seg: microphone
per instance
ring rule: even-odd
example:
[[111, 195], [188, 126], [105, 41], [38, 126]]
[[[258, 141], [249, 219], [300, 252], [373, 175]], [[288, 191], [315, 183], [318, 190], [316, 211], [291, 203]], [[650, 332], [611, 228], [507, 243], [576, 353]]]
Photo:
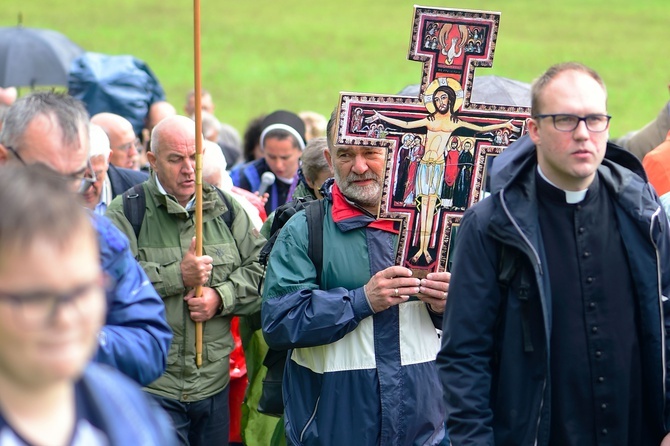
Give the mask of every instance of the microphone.
[[262, 196], [265, 192], [266, 194], [267, 189], [274, 184], [276, 179], [275, 175], [271, 172], [266, 172], [261, 175], [261, 182], [258, 191], [259, 195]]

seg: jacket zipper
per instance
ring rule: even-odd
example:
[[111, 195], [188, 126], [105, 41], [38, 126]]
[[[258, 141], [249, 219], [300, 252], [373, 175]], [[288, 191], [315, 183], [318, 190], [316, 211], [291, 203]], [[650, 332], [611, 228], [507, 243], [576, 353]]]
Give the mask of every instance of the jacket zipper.
[[300, 437], [300, 442], [302, 443], [306, 431], [309, 427], [315, 418], [319, 403], [320, 399], [320, 395], [316, 401], [316, 403], [313, 411], [305, 426], [301, 432]]
[[[525, 235], [507, 207], [504, 197], [504, 189], [500, 189], [500, 200], [504, 211], [507, 216], [517, 231], [534, 255], [538, 269], [539, 274], [542, 275], [542, 265], [537, 251], [529, 240]], [[534, 445], [538, 446], [538, 437], [542, 411], [544, 402], [544, 395], [546, 391], [547, 379], [546, 381], [546, 373], [543, 381], [542, 396], [540, 403], [536, 425], [536, 429]], [[538, 289], [541, 289], [541, 285], [538, 283]]]
[[504, 188], [500, 192], [500, 197], [501, 203], [506, 214], [519, 234], [522, 238], [526, 244], [531, 250], [535, 258], [536, 263], [538, 266], [539, 272], [542, 276], [542, 265], [538, 253], [530, 241], [525, 235], [518, 224], [513, 217], [506, 204], [504, 197]]

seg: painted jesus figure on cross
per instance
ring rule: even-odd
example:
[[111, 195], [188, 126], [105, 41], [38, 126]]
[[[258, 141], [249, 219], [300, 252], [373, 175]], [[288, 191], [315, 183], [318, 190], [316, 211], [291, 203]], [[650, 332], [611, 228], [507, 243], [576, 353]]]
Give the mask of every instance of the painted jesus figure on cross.
[[373, 116], [366, 118], [367, 124], [380, 120], [404, 129], [427, 128], [425, 149], [417, 170], [415, 190], [420, 209], [420, 244], [418, 252], [411, 258], [411, 263], [417, 263], [422, 254], [425, 258], [426, 263], [432, 263], [432, 258], [428, 251], [429, 242], [433, 231], [433, 224], [435, 213], [441, 193], [445, 169], [445, 158], [446, 148], [452, 133], [459, 128], [464, 128], [479, 132], [486, 132], [502, 128], [506, 128], [515, 132], [520, 130], [510, 120], [502, 123], [483, 126], [478, 125], [459, 119], [458, 112], [463, 100], [463, 92], [458, 82], [454, 78], [442, 77], [431, 82], [424, 95], [424, 102], [429, 113], [425, 118], [412, 121], [405, 121], [385, 116], [375, 110]]
[[[476, 68], [492, 66], [500, 15], [490, 11], [452, 10], [415, 6], [408, 58], [422, 63], [423, 75], [417, 92], [409, 96], [341, 92], [336, 115], [337, 120], [336, 145], [355, 145], [384, 148], [388, 152], [381, 199], [376, 218], [400, 221], [399, 238], [396, 254], [396, 264], [410, 269], [415, 277], [422, 278], [432, 272], [445, 271], [456, 240], [457, 229], [464, 212], [473, 204], [485, 197], [488, 169], [491, 159], [501, 153], [506, 145], [516, 140], [524, 133], [530, 107], [516, 104], [497, 105], [496, 92], [504, 102], [506, 95], [501, 88], [491, 88], [486, 99], [474, 101], [473, 97], [479, 88], [473, 88]], [[441, 35], [437, 45], [424, 45], [432, 40], [437, 31]]]

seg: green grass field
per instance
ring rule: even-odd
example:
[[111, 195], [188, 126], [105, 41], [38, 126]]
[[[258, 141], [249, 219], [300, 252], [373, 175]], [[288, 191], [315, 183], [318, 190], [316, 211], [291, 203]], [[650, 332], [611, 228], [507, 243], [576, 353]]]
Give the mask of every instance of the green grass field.
[[[309, 109], [328, 115], [337, 101], [339, 91], [395, 93], [408, 84], [418, 83], [421, 75], [421, 64], [406, 60], [414, 2], [403, 0], [263, 0], [227, 1], [201, 0], [202, 32], [202, 85], [211, 91], [217, 104], [217, 117], [243, 130], [250, 117], [280, 108], [298, 111]], [[653, 118], [668, 100], [670, 28], [667, 24], [670, 8], [669, 0], [565, 0], [561, 1], [547, 0], [454, 0], [438, 2], [432, 0], [426, 6], [502, 11], [502, 15], [493, 69], [479, 69], [478, 74], [494, 74], [529, 82], [553, 63], [569, 60], [582, 61], [600, 72], [609, 87], [609, 111], [613, 116], [611, 134], [617, 136], [640, 127]], [[159, 78], [170, 100], [181, 112], [186, 92], [193, 87], [193, 5], [192, 1], [162, 0], [4, 0], [0, 26], [14, 26], [21, 11], [25, 26], [51, 28], [64, 33], [86, 50], [110, 54], [131, 54], [147, 62]]]

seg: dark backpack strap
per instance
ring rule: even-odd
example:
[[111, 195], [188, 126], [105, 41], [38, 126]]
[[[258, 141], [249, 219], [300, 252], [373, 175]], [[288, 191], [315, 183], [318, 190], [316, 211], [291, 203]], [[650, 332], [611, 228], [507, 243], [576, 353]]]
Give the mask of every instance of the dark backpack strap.
[[[262, 364], [267, 368], [258, 405], [258, 411], [265, 414], [280, 417], [284, 412], [284, 406], [282, 386], [285, 365], [291, 350], [276, 350], [269, 348]], [[323, 223], [325, 218], [324, 199], [307, 202], [303, 201], [307, 223], [308, 237], [308, 256], [316, 267], [317, 281], [320, 285], [323, 260]], [[278, 222], [271, 239], [270, 249], [265, 257], [264, 269], [270, 251], [283, 224], [296, 212], [293, 206], [289, 215], [283, 216], [275, 215], [275, 219], [283, 217], [283, 222]], [[261, 286], [259, 283], [259, 294]]]
[[315, 200], [307, 205], [305, 210], [308, 228], [308, 255], [316, 269], [316, 279], [319, 286], [321, 282], [321, 276], [323, 264], [323, 224], [325, 216], [325, 212], [323, 200]]
[[146, 210], [146, 198], [143, 184], [137, 184], [123, 193], [122, 195], [123, 205], [123, 210], [124, 214], [132, 226], [136, 239], [138, 238]]
[[224, 221], [232, 233], [232, 225], [235, 218], [235, 215], [233, 210], [233, 206], [231, 202], [224, 192], [217, 187], [214, 187], [217, 192], [219, 196], [227, 207], [227, 211], [220, 216]]
[[524, 265], [523, 254], [518, 250], [501, 243], [498, 261], [498, 282], [501, 292], [502, 299], [501, 306], [496, 325], [499, 326], [504, 318], [509, 290], [515, 277], [519, 277], [519, 285], [517, 293], [517, 298], [520, 303], [522, 329], [523, 337], [524, 351], [529, 353], [534, 351], [530, 330], [530, 290], [532, 283], [532, 276], [527, 265]]
[[[123, 193], [123, 210], [124, 214], [130, 223], [137, 239], [142, 225], [144, 216], [146, 212], [146, 198], [144, 188], [142, 184], [137, 184], [130, 189]], [[226, 195], [220, 189], [215, 188], [217, 192], [228, 209], [220, 216], [232, 231], [232, 226], [235, 216], [233, 209], [232, 204]]]

